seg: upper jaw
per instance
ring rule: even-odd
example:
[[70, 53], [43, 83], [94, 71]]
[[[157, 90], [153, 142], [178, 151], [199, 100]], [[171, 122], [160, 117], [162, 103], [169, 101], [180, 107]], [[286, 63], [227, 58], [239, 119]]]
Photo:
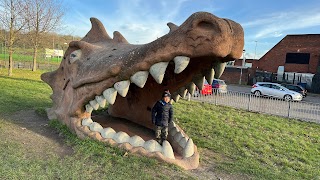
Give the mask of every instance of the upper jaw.
[[[208, 13], [196, 13], [191, 16], [180, 26], [166, 35], [148, 44], [142, 45], [120, 44], [112, 46], [116, 46], [110, 49], [109, 45], [100, 48], [101, 53], [93, 52], [92, 55], [96, 54], [94, 58], [90, 56], [90, 60], [86, 61], [80, 65], [79, 69], [81, 69], [73, 79], [72, 84], [73, 88], [78, 88], [85, 84], [100, 82], [108, 78], [117, 76], [123, 79], [129, 79], [135, 72], [142, 71], [148, 71], [152, 65], [161, 62], [168, 62], [178, 56], [185, 56], [190, 58], [208, 56], [220, 58], [225, 58], [230, 60], [235, 59], [241, 56], [242, 50], [243, 39], [241, 35], [242, 29], [240, 25], [230, 20], [222, 19]], [[90, 76], [84, 72], [91, 72]], [[122, 79], [116, 79], [117, 82]], [[113, 68], [108, 67], [113, 66]]]

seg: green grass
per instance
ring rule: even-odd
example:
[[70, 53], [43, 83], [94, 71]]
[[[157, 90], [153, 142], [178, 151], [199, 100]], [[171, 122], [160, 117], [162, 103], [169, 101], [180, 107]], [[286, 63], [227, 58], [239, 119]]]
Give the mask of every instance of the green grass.
[[52, 92], [50, 87], [40, 80], [40, 76], [43, 71], [33, 72], [29, 70], [21, 70], [13, 69], [13, 76], [8, 78], [7, 73], [7, 69], [1, 68], [0, 71], [0, 95], [1, 93], [0, 100], [0, 114], [6, 114], [15, 112], [21, 110], [34, 109], [40, 107], [50, 107], [51, 103], [49, 96]]
[[[0, 148], [1, 152], [0, 157], [1, 162], [6, 162], [0, 164], [0, 179], [86, 179], [128, 179], [132, 178], [143, 179], [170, 179], [157, 170], [161, 169], [163, 170], [168, 169], [181, 173], [181, 171], [171, 165], [164, 165], [153, 159], [135, 156], [130, 154], [126, 155], [126, 152], [120, 149], [107, 146], [105, 144], [88, 139], [80, 140], [65, 127], [56, 121], [51, 121], [50, 126], [57, 128], [64, 136], [67, 144], [71, 145], [74, 150], [73, 154], [62, 158], [52, 153], [47, 153], [44, 158], [35, 153], [32, 149], [25, 148], [22, 144], [14, 141], [8, 141], [8, 139], [0, 141]], [[1, 127], [8, 127], [19, 130], [20, 128], [13, 124], [9, 123], [4, 120], [0, 119]], [[3, 134], [7, 131], [4, 128], [4, 131], [0, 131], [0, 138], [3, 138]], [[181, 174], [178, 178], [185, 178]]]
[[[49, 63], [54, 64], [58, 64], [60, 63], [62, 59], [61, 57], [57, 57], [49, 58], [45, 59], [42, 54], [39, 54], [37, 58], [37, 62], [40, 63], [45, 63], [45, 64], [49, 62]], [[33, 60], [33, 56], [31, 55], [27, 55], [14, 53], [12, 57], [14, 62], [32, 62]], [[8, 53], [4, 54], [5, 53], [1, 54], [0, 52], [0, 60], [8, 61], [9, 55]]]
[[176, 116], [179, 120], [179, 123], [193, 140], [198, 147], [209, 149], [227, 158], [218, 163], [218, 169], [232, 173], [246, 174], [259, 179], [320, 179], [320, 125], [318, 124], [297, 121], [278, 117], [247, 112], [231, 108], [215, 106], [210, 104], [204, 103], [182, 101], [174, 105]]
[[[201, 165], [205, 162], [206, 156], [205, 152], [210, 151], [216, 156], [211, 160], [215, 166], [214, 171], [220, 171], [224, 173], [245, 175], [254, 179], [320, 179], [320, 124], [302, 122], [274, 116], [252, 113], [205, 103], [181, 101], [174, 104], [175, 116], [177, 122], [194, 141], [200, 151]], [[65, 127], [56, 121], [51, 121], [50, 126], [57, 129], [63, 136], [66, 142], [75, 152], [62, 158], [55, 154], [48, 151], [44, 156], [38, 155], [34, 148], [29, 148], [14, 139], [21, 133], [21, 127], [6, 116], [21, 110], [34, 109], [40, 115], [44, 114], [44, 108], [51, 106], [50, 94], [52, 93], [50, 87], [39, 79], [41, 71], [33, 72], [29, 70], [13, 70], [13, 77], [6, 77], [7, 69], [0, 69], [0, 162], [5, 162], [0, 164], [0, 179], [59, 179], [127, 179], [131, 178], [142, 179], [195, 179], [199, 178], [172, 165], [165, 164], [153, 159], [135, 156], [131, 154], [127, 155], [125, 151], [88, 139], [80, 140]]]

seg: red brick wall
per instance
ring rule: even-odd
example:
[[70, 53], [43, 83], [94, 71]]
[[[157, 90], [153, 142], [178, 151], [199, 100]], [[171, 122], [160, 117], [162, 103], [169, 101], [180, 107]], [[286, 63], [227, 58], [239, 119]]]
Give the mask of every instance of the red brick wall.
[[[288, 72], [312, 73], [316, 73], [317, 68], [319, 60], [320, 50], [320, 34], [311, 34], [309, 35], [288, 35], [283, 39], [272, 49], [259, 60], [258, 69], [265, 71], [272, 72], [277, 72], [278, 66], [285, 66], [285, 71]], [[286, 53], [310, 53], [310, 58], [309, 65], [297, 64], [285, 64]]]
[[[232, 67], [226, 67], [225, 71], [224, 72], [220, 78], [220, 79], [225, 80], [226, 83], [229, 84], [239, 84], [240, 76], [241, 73], [241, 69], [240, 68]], [[248, 69], [246, 68], [247, 69], [243, 69], [242, 72], [241, 84], [247, 84], [248, 82]]]

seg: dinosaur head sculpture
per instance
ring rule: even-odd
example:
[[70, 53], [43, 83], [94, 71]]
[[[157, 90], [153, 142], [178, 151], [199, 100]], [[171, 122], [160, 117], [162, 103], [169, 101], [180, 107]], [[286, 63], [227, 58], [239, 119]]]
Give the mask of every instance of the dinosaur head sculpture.
[[[58, 119], [69, 127], [80, 137], [89, 137], [125, 148], [131, 152], [140, 154], [150, 157], [154, 157], [167, 162], [176, 164], [186, 169], [193, 169], [199, 166], [199, 153], [191, 138], [175, 123], [170, 123], [168, 140], [161, 145], [153, 139], [151, 115], [151, 109], [156, 101], [160, 99], [163, 91], [167, 89], [171, 92], [174, 101], [178, 101], [180, 97], [184, 97], [187, 92], [193, 93], [196, 86], [202, 89], [205, 79], [210, 83], [214, 78], [219, 78], [224, 70], [226, 62], [241, 57], [244, 41], [243, 29], [239, 24], [227, 19], [222, 19], [205, 12], [193, 13], [180, 27], [168, 22], [170, 32], [162, 37], [150, 43], [142, 45], [129, 44], [125, 38], [118, 32], [114, 32], [113, 39], [108, 35], [100, 21], [91, 17], [92, 28], [82, 40], [70, 42], [69, 46], [58, 69], [52, 72], [42, 74], [41, 79], [49, 84], [54, 92], [51, 96], [54, 106], [47, 111], [50, 119]], [[101, 115], [95, 115], [95, 111], [108, 106], [107, 110]]]

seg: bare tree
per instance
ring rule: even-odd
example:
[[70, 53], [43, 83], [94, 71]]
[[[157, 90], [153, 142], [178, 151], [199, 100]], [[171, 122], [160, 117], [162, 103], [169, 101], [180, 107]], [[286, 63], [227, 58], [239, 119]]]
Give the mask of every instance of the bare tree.
[[26, 12], [26, 17], [28, 17], [28, 24], [30, 37], [33, 45], [33, 64], [32, 71], [36, 71], [36, 66], [37, 54], [40, 40], [41, 40], [42, 35], [48, 32], [55, 30], [61, 22], [61, 20], [64, 14], [63, 6], [62, 5], [62, 1], [58, 0], [28, 0], [29, 7], [27, 11]]
[[1, 0], [0, 3], [0, 20], [4, 28], [8, 31], [9, 36], [7, 41], [7, 37], [5, 37], [5, 43], [6, 43], [8, 47], [9, 57], [9, 61], [8, 76], [12, 76], [13, 61], [13, 57], [12, 56], [14, 52], [13, 46], [16, 41], [17, 37], [19, 34], [19, 32], [23, 30], [26, 24], [26, 20], [23, 15], [27, 8], [27, 5], [25, 0]]

